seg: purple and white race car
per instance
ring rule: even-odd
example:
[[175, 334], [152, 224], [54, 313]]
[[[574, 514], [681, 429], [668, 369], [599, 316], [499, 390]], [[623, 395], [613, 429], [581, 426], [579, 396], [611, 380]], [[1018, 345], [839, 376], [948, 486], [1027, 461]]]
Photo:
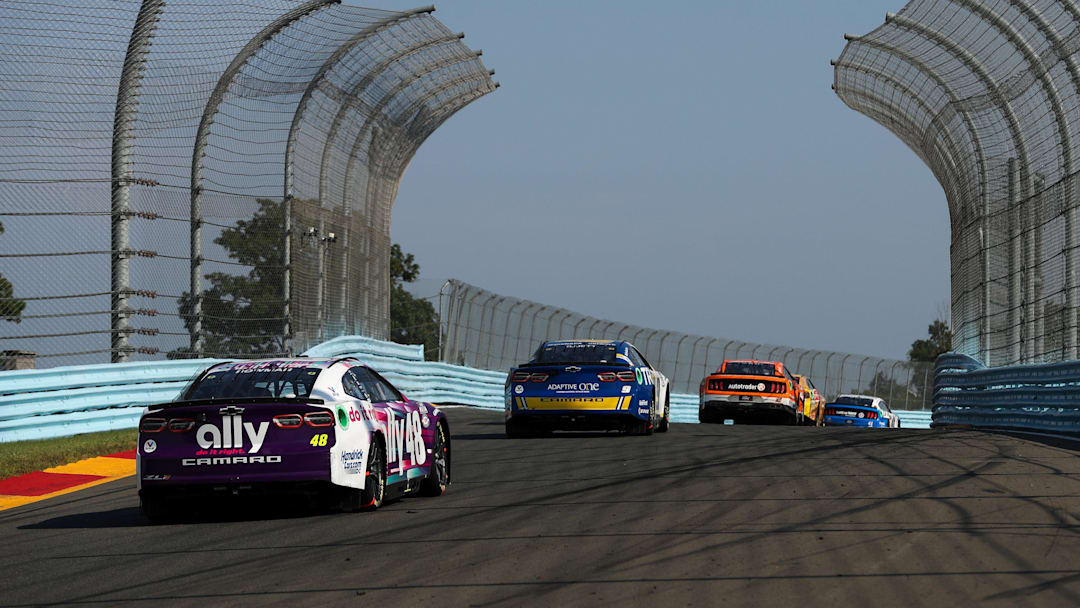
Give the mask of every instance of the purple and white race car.
[[153, 521], [174, 517], [183, 499], [254, 493], [304, 493], [348, 510], [377, 509], [385, 500], [408, 493], [439, 497], [450, 482], [451, 447], [448, 420], [437, 406], [409, 400], [375, 371], [354, 358], [326, 359], [297, 358], [218, 363], [200, 374], [176, 401], [149, 406], [140, 419], [136, 464], [140, 501], [144, 514]]

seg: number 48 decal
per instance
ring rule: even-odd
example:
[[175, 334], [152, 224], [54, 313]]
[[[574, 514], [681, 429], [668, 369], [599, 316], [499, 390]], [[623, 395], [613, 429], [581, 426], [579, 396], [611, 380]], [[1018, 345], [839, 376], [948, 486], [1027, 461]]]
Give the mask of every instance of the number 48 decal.
[[319, 434], [312, 437], [311, 441], [309, 442], [311, 446], [316, 447], [323, 447], [327, 445], [328, 438], [328, 434]]

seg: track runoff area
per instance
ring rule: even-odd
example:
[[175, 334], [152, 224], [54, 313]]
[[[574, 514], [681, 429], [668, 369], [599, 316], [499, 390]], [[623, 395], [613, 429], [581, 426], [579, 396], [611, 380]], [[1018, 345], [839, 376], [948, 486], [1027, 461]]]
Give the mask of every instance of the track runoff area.
[[226, 604], [326, 605], [360, 601], [374, 605], [682, 605], [874, 605], [1080, 606], [1080, 462], [1073, 451], [1007, 435], [963, 431], [899, 430], [675, 424], [667, 435], [565, 434], [529, 439], [505, 439], [502, 413], [459, 407], [449, 409], [453, 446], [453, 484], [441, 498], [406, 498], [369, 513], [317, 513], [300, 504], [220, 504], [194, 519], [169, 525], [149, 525], [140, 513], [132, 476], [1, 512], [0, 606], [49, 604], [120, 605], [136, 603], [199, 606]]

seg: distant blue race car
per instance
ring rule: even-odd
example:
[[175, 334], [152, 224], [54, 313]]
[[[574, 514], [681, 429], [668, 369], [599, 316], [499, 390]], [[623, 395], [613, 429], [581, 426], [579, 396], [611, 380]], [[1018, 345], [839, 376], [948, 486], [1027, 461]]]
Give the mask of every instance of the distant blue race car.
[[510, 370], [505, 389], [505, 428], [508, 437], [520, 437], [557, 430], [620, 430], [628, 433], [647, 434], [668, 431], [670, 415], [668, 378], [652, 367], [636, 348], [628, 342], [609, 340], [557, 340], [542, 343], [530, 361]]
[[832, 402], [825, 405], [825, 426], [841, 426], [871, 428], [900, 428], [899, 417], [891, 411], [881, 398], [861, 395], [841, 395]]

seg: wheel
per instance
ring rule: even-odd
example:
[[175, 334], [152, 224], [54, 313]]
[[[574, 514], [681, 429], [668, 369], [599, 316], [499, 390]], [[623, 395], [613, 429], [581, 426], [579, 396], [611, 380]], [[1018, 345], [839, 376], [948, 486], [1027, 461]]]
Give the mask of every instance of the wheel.
[[656, 430], [658, 432], [662, 433], [668, 431], [670, 426], [670, 406], [669, 397], [666, 397], [663, 415]]
[[629, 434], [640, 435], [652, 435], [654, 431], [654, 426], [653, 422], [655, 414], [655, 400], [650, 400], [649, 417], [645, 420], [635, 420], [628, 426], [627, 431]]
[[450, 462], [450, 454], [446, 439], [446, 434], [444, 425], [440, 423], [435, 430], [432, 451], [431, 473], [421, 482], [420, 491], [421, 495], [432, 497], [440, 496], [444, 493], [449, 482]]
[[359, 509], [364, 510], [374, 510], [382, 506], [385, 496], [387, 477], [385, 450], [381, 441], [373, 441], [368, 457], [365, 486], [359, 495]]
[[507, 438], [524, 438], [532, 436], [532, 433], [519, 421], [512, 419], [505, 421], [505, 434]]
[[176, 519], [178, 512], [168, 499], [158, 494], [145, 494], [140, 497], [140, 509], [144, 516], [153, 523], [157, 524], [169, 522]]

